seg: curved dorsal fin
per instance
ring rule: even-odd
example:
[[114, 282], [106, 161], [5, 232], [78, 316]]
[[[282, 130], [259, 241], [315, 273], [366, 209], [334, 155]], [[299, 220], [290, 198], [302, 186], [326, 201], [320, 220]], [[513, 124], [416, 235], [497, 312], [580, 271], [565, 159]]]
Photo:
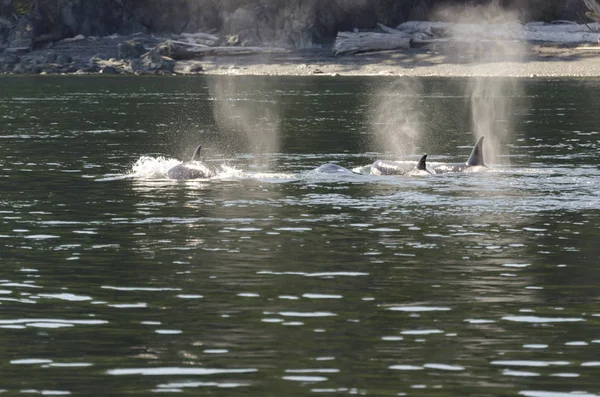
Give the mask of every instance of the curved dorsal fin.
[[467, 166], [485, 166], [482, 145], [484, 138], [482, 135], [474, 146], [470, 155], [466, 163]]
[[427, 171], [426, 164], [426, 162], [427, 154], [424, 154], [421, 158], [416, 167], [417, 170], [420, 170]]
[[202, 146], [200, 144], [195, 150], [192, 156], [191, 161], [193, 161], [199, 158], [200, 151]]

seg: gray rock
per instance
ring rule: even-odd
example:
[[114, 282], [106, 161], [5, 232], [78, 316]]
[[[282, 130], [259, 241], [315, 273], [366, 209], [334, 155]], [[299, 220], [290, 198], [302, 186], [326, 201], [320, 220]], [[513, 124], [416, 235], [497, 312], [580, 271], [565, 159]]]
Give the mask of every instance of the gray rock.
[[56, 59], [56, 63], [63, 65], [69, 64], [72, 62], [73, 62], [72, 56], [67, 54], [59, 54]]
[[71, 63], [71, 64], [64, 67], [63, 67], [62, 71], [65, 73], [74, 73], [78, 71], [79, 69], [79, 68], [75, 63]]
[[57, 59], [58, 56], [56, 52], [52, 51], [49, 51], [43, 56], [42, 61], [45, 63], [56, 63]]
[[21, 60], [21, 59], [18, 55], [9, 53], [5, 53], [4, 55], [0, 57], [0, 64], [9, 65], [11, 65], [11, 68]]
[[118, 43], [118, 59], [133, 59], [138, 58], [142, 55], [147, 52], [144, 46], [140, 43], [135, 42], [130, 40], [130, 42]]
[[11, 36], [10, 41], [10, 47], [18, 47], [33, 48], [35, 36], [36, 36], [36, 28], [34, 23], [29, 17], [25, 16], [21, 16], [17, 22], [14, 31]]
[[39, 65], [35, 64], [31, 64], [27, 67], [26, 71], [27, 73], [34, 74], [39, 74], [42, 72], [42, 68]]
[[118, 72], [115, 67], [110, 66], [106, 66], [99, 70], [101, 74], [113, 75], [118, 74]]
[[93, 65], [84, 66], [80, 69], [84, 72], [82, 73], [96, 73], [99, 71], [99, 67], [95, 64], [91, 64]]
[[39, 66], [41, 67], [41, 69], [42, 73], [49, 74], [55, 74], [59, 72], [58, 65], [54, 64], [47, 64]]
[[24, 64], [22, 63], [17, 63], [13, 68], [11, 72], [15, 74], [22, 74], [26, 73], [26, 68]]
[[274, 2], [257, 5], [250, 5], [238, 8], [233, 13], [225, 14], [223, 31], [228, 39], [229, 45], [233, 44], [232, 39], [237, 36], [240, 46], [271, 46], [291, 48], [311, 48], [313, 44], [313, 29], [317, 24], [317, 3], [313, 1], [288, 1], [282, 6]]
[[192, 64], [187, 64], [182, 68], [180, 72], [183, 74], [195, 74], [199, 73], [203, 71], [203, 67], [201, 64], [197, 63], [190, 63]]
[[135, 64], [135, 70], [132, 62], [132, 70], [135, 72], [142, 71], [140, 72], [153, 71], [170, 72], [174, 72], [175, 65], [175, 61], [171, 58], [160, 55], [158, 47], [143, 55], [140, 59], [141, 62]]

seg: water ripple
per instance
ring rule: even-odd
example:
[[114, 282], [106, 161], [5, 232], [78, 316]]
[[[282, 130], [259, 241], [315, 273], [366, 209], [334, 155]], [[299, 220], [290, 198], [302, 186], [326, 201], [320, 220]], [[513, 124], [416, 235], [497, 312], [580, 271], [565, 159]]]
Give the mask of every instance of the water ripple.
[[509, 321], [531, 323], [564, 323], [586, 321], [582, 318], [574, 318], [549, 317], [527, 316], [505, 316], [501, 319]]
[[108, 370], [105, 372], [110, 375], [148, 375], [153, 376], [176, 375], [202, 375], [225, 374], [231, 374], [254, 373], [259, 371], [254, 368], [223, 369], [215, 368], [187, 367], [156, 367], [154, 368], [125, 368], [127, 369], [120, 368]]
[[395, 306], [393, 307], [388, 308], [388, 310], [396, 311], [411, 312], [419, 312], [440, 311], [449, 311], [453, 309], [446, 307], [424, 306]]
[[589, 393], [576, 391], [572, 392], [563, 392], [541, 391], [520, 391], [519, 394], [528, 397], [598, 397], [598, 395]]
[[246, 387], [251, 385], [249, 384], [233, 382], [176, 382], [156, 385], [159, 389], [158, 391], [169, 391], [160, 389], [167, 389], [174, 391], [178, 391], [178, 389], [187, 388], [213, 387], [224, 388], [231, 388]]
[[538, 367], [559, 366], [570, 365], [571, 363], [567, 361], [551, 361], [529, 360], [497, 360], [492, 362], [489, 364], [496, 365], [515, 366]]
[[286, 317], [326, 317], [337, 316], [337, 314], [329, 312], [279, 312], [279, 315]]

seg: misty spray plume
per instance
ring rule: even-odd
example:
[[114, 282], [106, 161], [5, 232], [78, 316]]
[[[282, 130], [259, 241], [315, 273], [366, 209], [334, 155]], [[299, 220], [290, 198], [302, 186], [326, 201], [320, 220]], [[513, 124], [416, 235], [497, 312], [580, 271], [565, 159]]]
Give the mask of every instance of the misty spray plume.
[[210, 81], [209, 88], [213, 101], [213, 113], [221, 138], [219, 142], [224, 152], [231, 155], [235, 153], [247, 153], [252, 155], [254, 164], [265, 163], [268, 159], [267, 155], [279, 152], [280, 142], [280, 130], [281, 122], [279, 105], [277, 99], [273, 97], [273, 88], [269, 86], [268, 80], [255, 76], [247, 78], [234, 78], [230, 77], [220, 78]]
[[450, 22], [450, 34], [452, 38], [449, 46], [452, 52], [459, 55], [461, 61], [474, 64], [473, 75], [466, 87], [466, 93], [471, 105], [472, 127], [476, 139], [485, 135], [484, 156], [487, 163], [500, 163], [500, 156], [504, 155], [515, 124], [515, 98], [521, 91], [521, 86], [516, 78], [497, 77], [511, 75], [511, 69], [515, 64], [524, 60], [526, 52], [526, 44], [518, 39], [523, 28], [519, 21], [518, 14], [504, 9], [495, 1], [488, 5], [484, 6], [446, 8], [437, 11], [436, 17], [444, 21]]
[[414, 153], [415, 149], [418, 145], [421, 137], [421, 116], [419, 96], [422, 91], [422, 86], [416, 79], [402, 78], [377, 90], [372, 97], [370, 120], [371, 133], [369, 135], [372, 140], [371, 145], [376, 150], [402, 156]]

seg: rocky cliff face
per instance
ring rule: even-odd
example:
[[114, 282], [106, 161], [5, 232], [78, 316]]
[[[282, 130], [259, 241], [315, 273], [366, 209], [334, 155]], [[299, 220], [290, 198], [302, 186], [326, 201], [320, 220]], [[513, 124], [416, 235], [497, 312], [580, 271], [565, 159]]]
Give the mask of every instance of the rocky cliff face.
[[[414, 19], [426, 19], [432, 10], [440, 6], [474, 4], [490, 2], [485, 0], [248, 0], [104, 0], [100, 2], [96, 0], [0, 0], [0, 50], [7, 47], [29, 47], [81, 34], [85, 36], [101, 36], [116, 33], [124, 34], [143, 31], [147, 33], [218, 32], [222, 37], [229, 36], [229, 44], [244, 45], [274, 45], [292, 48], [309, 48], [314, 45], [331, 42], [339, 30], [365, 29], [374, 28], [377, 22], [393, 26], [404, 21]], [[522, 0], [494, 0], [508, 7], [517, 7], [525, 19], [578, 19], [577, 14], [586, 10], [581, 0], [528, 0], [526, 6]]]

